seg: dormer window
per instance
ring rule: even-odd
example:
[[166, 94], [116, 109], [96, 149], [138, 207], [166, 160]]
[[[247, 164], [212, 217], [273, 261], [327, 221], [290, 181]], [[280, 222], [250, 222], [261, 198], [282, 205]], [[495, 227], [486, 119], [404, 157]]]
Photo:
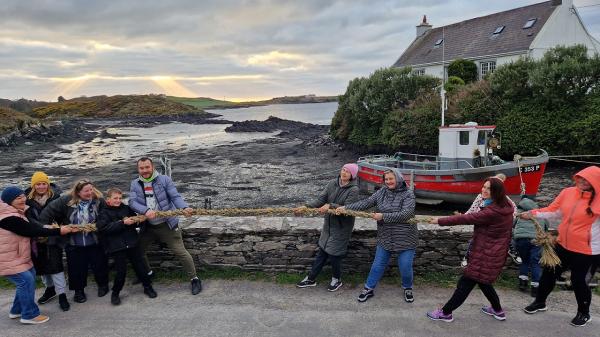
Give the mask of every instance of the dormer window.
[[439, 39], [435, 42], [435, 46], [439, 46], [443, 43], [444, 39]]
[[537, 18], [532, 18], [528, 20], [523, 27], [523, 29], [528, 29], [533, 27], [537, 20]]
[[500, 26], [498, 27], [497, 27], [493, 33], [493, 35], [497, 35], [503, 32], [503, 31], [505, 27], [506, 26]]

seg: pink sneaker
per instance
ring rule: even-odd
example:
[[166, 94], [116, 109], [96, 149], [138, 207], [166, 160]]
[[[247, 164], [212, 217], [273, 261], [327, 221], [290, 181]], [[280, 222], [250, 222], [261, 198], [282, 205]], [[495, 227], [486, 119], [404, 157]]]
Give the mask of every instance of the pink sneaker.
[[443, 309], [436, 309], [436, 310], [429, 312], [427, 312], [427, 317], [431, 319], [436, 321], [440, 320], [446, 322], [451, 322], [453, 321], [453, 317], [451, 313], [449, 314], [444, 314], [442, 310]]
[[491, 306], [485, 306], [481, 308], [481, 310], [484, 314], [492, 316], [496, 319], [502, 321], [506, 320], [506, 315], [504, 311], [502, 310], [498, 311], [494, 310]]

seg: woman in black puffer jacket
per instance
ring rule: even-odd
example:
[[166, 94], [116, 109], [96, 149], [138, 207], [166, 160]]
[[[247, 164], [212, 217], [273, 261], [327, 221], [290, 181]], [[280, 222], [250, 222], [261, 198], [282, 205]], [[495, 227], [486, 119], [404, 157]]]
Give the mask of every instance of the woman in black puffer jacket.
[[[40, 275], [46, 288], [44, 293], [38, 300], [38, 304], [44, 304], [55, 298], [58, 294], [60, 310], [67, 311], [71, 308], [65, 293], [66, 283], [63, 262], [63, 252], [64, 242], [61, 237], [56, 237], [33, 239], [32, 252], [31, 256], [37, 275]], [[40, 215], [45, 207], [51, 202], [59, 198], [62, 192], [55, 184], [51, 183], [49, 177], [43, 172], [39, 171], [34, 173], [31, 179], [31, 186], [25, 192], [26, 198], [26, 203], [29, 207], [25, 213], [30, 222], [42, 226], [39, 222]]]

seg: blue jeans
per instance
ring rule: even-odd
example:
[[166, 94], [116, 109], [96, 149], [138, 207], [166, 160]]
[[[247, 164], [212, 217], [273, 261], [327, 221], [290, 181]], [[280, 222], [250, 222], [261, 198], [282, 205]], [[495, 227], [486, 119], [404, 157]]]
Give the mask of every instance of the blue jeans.
[[[369, 289], [374, 289], [379, 281], [382, 277], [389, 262], [392, 252], [385, 250], [382, 246], [378, 245], [377, 246], [375, 258], [373, 262], [366, 282], [365, 287]], [[405, 289], [413, 287], [413, 261], [415, 253], [415, 249], [409, 249], [398, 252], [397, 261], [402, 280], [402, 287]]]
[[519, 275], [528, 276], [531, 269], [531, 283], [539, 283], [541, 277], [542, 269], [539, 262], [541, 255], [541, 247], [534, 245], [531, 241], [531, 239], [521, 238], [516, 240], [516, 248], [519, 254], [522, 259], [522, 263], [519, 267]]
[[9, 281], [15, 284], [16, 288], [16, 292], [14, 301], [10, 311], [11, 314], [21, 314], [21, 318], [26, 319], [32, 319], [41, 314], [35, 300], [35, 291], [36, 287], [35, 276], [35, 269], [32, 268], [27, 271], [12, 275], [5, 276]]

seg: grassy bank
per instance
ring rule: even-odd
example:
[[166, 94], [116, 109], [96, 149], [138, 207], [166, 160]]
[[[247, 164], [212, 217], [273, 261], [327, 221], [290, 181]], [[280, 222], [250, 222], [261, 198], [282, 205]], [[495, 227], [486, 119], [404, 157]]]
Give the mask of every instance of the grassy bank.
[[11, 131], [17, 128], [22, 128], [25, 124], [34, 122], [35, 120], [27, 115], [21, 112], [12, 109], [7, 107], [0, 107], [0, 121], [2, 121], [0, 124], [0, 135]]

